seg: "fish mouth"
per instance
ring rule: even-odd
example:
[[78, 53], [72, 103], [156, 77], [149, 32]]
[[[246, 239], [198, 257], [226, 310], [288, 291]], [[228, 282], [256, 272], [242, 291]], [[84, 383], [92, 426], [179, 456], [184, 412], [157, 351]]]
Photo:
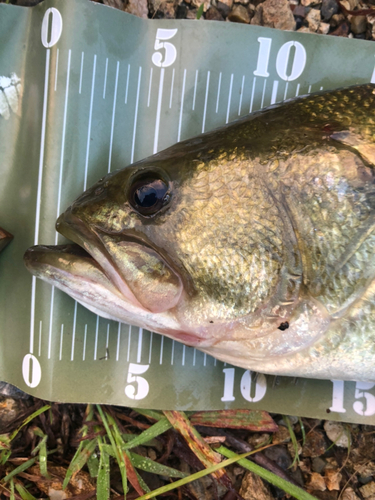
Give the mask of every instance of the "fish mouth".
[[110, 235], [88, 226], [79, 218], [73, 214], [71, 208], [60, 216], [56, 224], [57, 231], [75, 243], [68, 245], [31, 247], [25, 254], [25, 264], [31, 273], [60, 288], [91, 309], [99, 309], [104, 295], [110, 294], [115, 305], [121, 302], [123, 309], [130, 308], [132, 313], [161, 313], [173, 308], [180, 300], [183, 289], [182, 281], [179, 275], [159, 252], [139, 238], [126, 235]]

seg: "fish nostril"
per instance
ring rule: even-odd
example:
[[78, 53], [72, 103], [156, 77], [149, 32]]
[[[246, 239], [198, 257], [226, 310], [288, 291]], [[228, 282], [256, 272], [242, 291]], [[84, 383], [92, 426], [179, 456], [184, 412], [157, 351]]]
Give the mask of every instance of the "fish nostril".
[[279, 330], [284, 331], [289, 328], [289, 322], [285, 321], [287, 322], [282, 322], [278, 327]]

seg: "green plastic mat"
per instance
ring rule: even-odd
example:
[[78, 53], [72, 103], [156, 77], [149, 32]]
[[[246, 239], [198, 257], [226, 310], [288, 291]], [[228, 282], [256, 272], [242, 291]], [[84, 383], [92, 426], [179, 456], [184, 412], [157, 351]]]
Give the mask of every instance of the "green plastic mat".
[[296, 96], [358, 83], [375, 82], [375, 45], [371, 42], [280, 31], [253, 26], [197, 21], [158, 21], [144, 20], [86, 0], [47, 0], [32, 9], [0, 4], [0, 225], [15, 235], [14, 241], [0, 254], [0, 378], [38, 397], [57, 401], [105, 403], [153, 408], [195, 410], [230, 408], [260, 408], [275, 412], [375, 424], [375, 384], [268, 377], [226, 365], [194, 349], [141, 329], [99, 318], [56, 289], [32, 277], [24, 267], [22, 258], [25, 250], [34, 243], [59, 244], [65, 241], [54, 230], [55, 219], [82, 191], [108, 172], [159, 151], [176, 142], [214, 128], [260, 108]]

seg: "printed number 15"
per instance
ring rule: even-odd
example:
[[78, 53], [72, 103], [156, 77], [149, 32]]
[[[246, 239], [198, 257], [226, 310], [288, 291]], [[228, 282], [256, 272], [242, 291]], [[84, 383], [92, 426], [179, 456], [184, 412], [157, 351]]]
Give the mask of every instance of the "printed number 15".
[[[366, 403], [365, 405], [362, 401], [355, 401], [353, 404], [353, 408], [356, 413], [363, 416], [370, 416], [375, 414], [375, 396], [367, 391], [373, 388], [375, 384], [367, 382], [356, 382], [354, 399], [365, 399]], [[340, 413], [344, 413], [347, 411], [344, 407], [344, 381], [336, 380], [330, 380], [333, 384], [332, 405], [329, 410]]]

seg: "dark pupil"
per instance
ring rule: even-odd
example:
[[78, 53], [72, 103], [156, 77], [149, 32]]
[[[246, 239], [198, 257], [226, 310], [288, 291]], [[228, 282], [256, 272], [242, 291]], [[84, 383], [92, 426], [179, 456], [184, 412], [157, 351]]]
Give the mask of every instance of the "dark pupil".
[[149, 208], [153, 207], [163, 201], [164, 198], [167, 191], [167, 187], [163, 181], [159, 179], [144, 181], [143, 185], [138, 186], [134, 193], [134, 200], [136, 204], [140, 207], [145, 208]]

